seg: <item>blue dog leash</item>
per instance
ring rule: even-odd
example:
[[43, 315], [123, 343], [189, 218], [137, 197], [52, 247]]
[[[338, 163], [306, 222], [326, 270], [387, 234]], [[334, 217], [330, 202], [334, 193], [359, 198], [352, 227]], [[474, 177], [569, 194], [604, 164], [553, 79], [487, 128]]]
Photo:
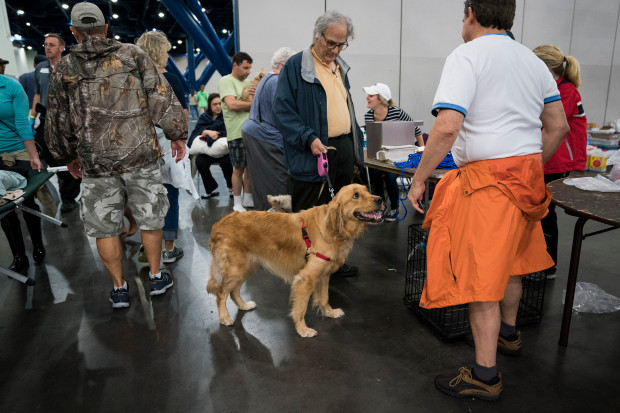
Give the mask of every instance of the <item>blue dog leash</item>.
[[[407, 194], [410, 188], [406, 188], [405, 184], [404, 169], [408, 167], [411, 168], [417, 168], [422, 157], [422, 154], [410, 154], [407, 161], [403, 162], [394, 162], [394, 166], [401, 168], [401, 178]], [[456, 169], [457, 167], [453, 159], [451, 152], [448, 153], [442, 162], [440, 162], [436, 169]], [[407, 215], [408, 211], [406, 206], [404, 202], [407, 198], [406, 196], [402, 198], [399, 198], [398, 202], [404, 207], [405, 213], [402, 218], [396, 217], [399, 222], [405, 219]]]

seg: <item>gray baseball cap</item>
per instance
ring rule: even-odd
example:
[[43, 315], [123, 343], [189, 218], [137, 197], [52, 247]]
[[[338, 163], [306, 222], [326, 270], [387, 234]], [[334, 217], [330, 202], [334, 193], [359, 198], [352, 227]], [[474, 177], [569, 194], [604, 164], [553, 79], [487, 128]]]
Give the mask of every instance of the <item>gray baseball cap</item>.
[[106, 25], [104, 17], [99, 7], [92, 3], [86, 2], [82, 2], [74, 5], [71, 11], [71, 24], [75, 27], [86, 28], [102, 26]]

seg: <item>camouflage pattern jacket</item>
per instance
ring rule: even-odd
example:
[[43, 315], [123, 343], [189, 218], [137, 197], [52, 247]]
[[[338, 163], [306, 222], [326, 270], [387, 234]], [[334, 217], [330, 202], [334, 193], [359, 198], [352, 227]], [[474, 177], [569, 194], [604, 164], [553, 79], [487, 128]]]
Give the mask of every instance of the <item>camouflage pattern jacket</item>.
[[154, 126], [160, 127], [169, 140], [187, 139], [188, 128], [184, 112], [172, 89], [151, 60], [142, 50], [135, 46], [104, 38], [88, 37], [79, 44], [73, 47], [70, 54], [61, 59], [51, 75], [45, 129], [45, 139], [53, 156], [59, 164], [63, 165], [80, 158], [84, 176], [97, 177], [117, 175], [151, 164], [163, 155]]

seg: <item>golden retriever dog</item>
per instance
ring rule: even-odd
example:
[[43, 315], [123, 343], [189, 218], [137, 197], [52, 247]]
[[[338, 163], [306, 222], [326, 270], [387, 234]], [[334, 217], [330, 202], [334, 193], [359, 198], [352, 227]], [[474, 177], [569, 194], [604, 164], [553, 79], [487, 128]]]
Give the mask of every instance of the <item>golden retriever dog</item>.
[[232, 326], [233, 322], [225, 304], [229, 295], [238, 308], [245, 311], [256, 308], [256, 304], [251, 301], [245, 302], [240, 295], [240, 289], [251, 273], [260, 265], [292, 284], [290, 299], [292, 306], [291, 313], [297, 333], [303, 337], [313, 337], [318, 333], [307, 326], [304, 319], [311, 294], [314, 306], [326, 317], [337, 318], [344, 316], [343, 310], [331, 308], [328, 301], [329, 276], [344, 264], [356, 238], [360, 236], [369, 224], [380, 223], [383, 219], [384, 206], [381, 197], [370, 194], [364, 185], [352, 184], [342, 188], [330, 203], [294, 213], [286, 213], [259, 211], [234, 212], [224, 217], [213, 226], [209, 246], [213, 257], [206, 292], [216, 295], [220, 324]]
[[266, 74], [262, 68], [261, 70], [249, 84], [243, 88], [242, 93], [240, 100], [248, 102], [250, 102], [253, 100], [253, 96], [250, 95], [250, 89], [252, 88], [256, 88], [260, 82], [260, 81]]

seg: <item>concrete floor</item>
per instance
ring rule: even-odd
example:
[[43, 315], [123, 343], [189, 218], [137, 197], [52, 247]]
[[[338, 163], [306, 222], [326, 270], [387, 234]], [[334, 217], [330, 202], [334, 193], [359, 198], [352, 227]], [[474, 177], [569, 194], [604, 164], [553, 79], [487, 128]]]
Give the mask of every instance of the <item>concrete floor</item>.
[[[523, 327], [524, 352], [515, 359], [498, 354], [498, 365], [504, 376], [504, 393], [497, 403], [450, 398], [433, 388], [436, 373], [456, 372], [461, 365], [473, 366], [474, 352], [463, 340], [443, 341], [403, 303], [407, 247], [407, 227], [417, 218], [410, 209], [404, 222], [384, 223], [370, 228], [356, 244], [348, 262], [361, 268], [359, 277], [331, 279], [330, 302], [347, 313], [342, 319], [324, 319], [310, 310], [306, 320], [320, 335], [309, 340], [297, 336], [289, 316], [289, 285], [262, 271], [250, 279], [241, 291], [244, 297], [258, 302], [256, 310], [239, 313], [229, 299], [228, 307], [236, 323], [231, 327], [219, 326], [215, 298], [205, 292], [210, 261], [208, 246], [211, 224], [232, 210], [232, 200], [226, 195], [199, 202], [182, 193], [179, 244], [185, 251], [185, 258], [169, 266], [176, 284], [163, 296], [149, 297], [146, 265], [137, 262], [139, 236], [132, 237], [125, 245], [124, 273], [130, 287], [131, 308], [113, 311], [107, 299], [111, 284], [96, 253], [93, 240], [84, 236], [78, 210], [63, 217], [71, 226], [64, 230], [45, 223], [43, 227], [47, 256], [44, 262], [29, 269], [38, 282], [33, 289], [0, 276], [0, 412], [19, 412], [432, 412], [548, 412], [617, 411], [620, 400], [616, 377], [620, 364], [620, 314], [574, 314], [567, 348], [557, 346], [574, 219], [559, 211], [561, 240], [557, 279], [547, 283], [542, 324]], [[579, 280], [595, 283], [613, 295], [620, 296], [618, 261], [620, 231], [612, 231], [584, 240]], [[4, 235], [0, 235], [0, 265], [9, 266], [11, 259]], [[588, 222], [588, 233], [603, 226]], [[220, 189], [226, 187], [219, 172]]]

